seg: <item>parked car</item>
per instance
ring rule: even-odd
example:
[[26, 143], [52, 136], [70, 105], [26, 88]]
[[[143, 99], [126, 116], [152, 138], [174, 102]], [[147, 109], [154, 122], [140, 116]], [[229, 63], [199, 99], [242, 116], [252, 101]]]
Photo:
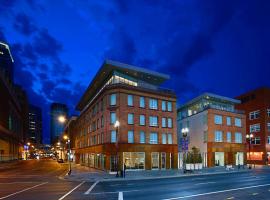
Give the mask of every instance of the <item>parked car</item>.
[[58, 163], [64, 163], [64, 160], [62, 159], [58, 159]]

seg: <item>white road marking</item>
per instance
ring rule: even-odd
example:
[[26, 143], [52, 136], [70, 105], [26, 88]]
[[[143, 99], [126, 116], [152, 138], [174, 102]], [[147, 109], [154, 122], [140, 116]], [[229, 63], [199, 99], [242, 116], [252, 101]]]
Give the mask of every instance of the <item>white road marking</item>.
[[228, 197], [227, 200], [235, 199], [234, 198], [234, 197]]
[[253, 196], [260, 194], [258, 193], [252, 193]]
[[67, 196], [70, 194], [79, 187], [86, 182], [84, 181], [82, 182], [71, 190], [70, 191], [60, 198], [57, 200], [62, 200]]
[[269, 186], [270, 184], [262, 184], [264, 185], [260, 185], [250, 186], [237, 188], [224, 190], [217, 191], [204, 193], [197, 194], [184, 196], [178, 197], [176, 197], [165, 199], [162, 200], [172, 200], [181, 199], [194, 197], [201, 196], [209, 195], [214, 194], [223, 193], [232, 191], [243, 190], [252, 188], [256, 188], [260, 187]]
[[14, 196], [15, 195], [23, 192], [37, 187], [48, 183], [49, 182], [43, 182], [43, 183], [36, 185], [33, 186], [19, 191], [8, 195], [3, 197], [0, 197], [0, 199], [4, 199], [10, 197], [10, 196]]
[[199, 185], [212, 184], [217, 182], [204, 182], [195, 184], [195, 185]]
[[118, 195], [118, 200], [123, 200], [123, 192], [119, 192]]
[[141, 190], [127, 190], [125, 191], [117, 191], [105, 192], [91, 193], [93, 195], [106, 194], [112, 194], [121, 192], [125, 193], [123, 192], [136, 192]]
[[100, 181], [97, 181], [83, 194], [88, 195], [99, 182]]

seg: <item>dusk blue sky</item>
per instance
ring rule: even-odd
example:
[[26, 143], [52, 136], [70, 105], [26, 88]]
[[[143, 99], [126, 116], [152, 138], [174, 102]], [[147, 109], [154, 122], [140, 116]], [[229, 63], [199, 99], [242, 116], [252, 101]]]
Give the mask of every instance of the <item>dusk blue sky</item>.
[[171, 75], [171, 80], [164, 85], [175, 90], [178, 97], [178, 103], [181, 104], [203, 92], [211, 92], [226, 96], [233, 97], [252, 89], [262, 86], [270, 86], [270, 11], [270, 1], [265, 0], [245, 0], [241, 1], [233, 0], [159, 0], [117, 0], [113, 1], [93, 0], [24, 0], [0, 0], [0, 41], [6, 41], [10, 46], [15, 62], [15, 81], [23, 86], [28, 93], [29, 101], [43, 109], [44, 142], [49, 143], [49, 107], [51, 102], [61, 102], [67, 104], [72, 114], [79, 99], [101, 65], [106, 58], [159, 71]]

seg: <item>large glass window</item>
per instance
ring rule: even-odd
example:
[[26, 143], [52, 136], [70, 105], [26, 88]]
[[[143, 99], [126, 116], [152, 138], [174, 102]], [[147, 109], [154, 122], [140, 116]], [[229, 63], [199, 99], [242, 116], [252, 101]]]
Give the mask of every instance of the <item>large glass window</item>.
[[116, 120], [116, 113], [115, 112], [111, 112], [110, 115], [110, 122], [111, 124], [115, 124]]
[[145, 132], [144, 131], [140, 131], [140, 143], [145, 143]]
[[164, 128], [168, 126], [166, 126], [167, 120], [166, 118], [162, 118], [162, 127]]
[[222, 142], [223, 140], [222, 135], [222, 131], [215, 131], [215, 142]]
[[140, 102], [139, 106], [142, 108], [145, 108], [145, 97], [140, 97]]
[[132, 131], [128, 131], [128, 143], [134, 143], [134, 132]]
[[111, 132], [111, 143], [115, 143], [116, 141], [116, 132], [117, 131], [113, 130]]
[[152, 169], [159, 169], [159, 153], [157, 152], [152, 152], [151, 156], [152, 158]]
[[226, 117], [227, 125], [230, 126], [231, 126], [231, 117]]
[[241, 119], [239, 118], [235, 118], [235, 126], [239, 127], [243, 126], [241, 124]]
[[227, 132], [227, 142], [229, 142], [230, 144], [231, 140], [231, 132]]
[[140, 115], [140, 119], [139, 122], [140, 120], [140, 125], [144, 126], [145, 124], [145, 115]]
[[166, 111], [166, 101], [162, 101], [162, 111]]
[[242, 134], [237, 132], [235, 134], [235, 143], [242, 143]]
[[162, 136], [162, 144], [166, 144], [167, 142], [167, 137], [165, 133], [163, 133]]
[[172, 138], [172, 134], [170, 133], [168, 133], [168, 144], [172, 144], [173, 143]]
[[154, 109], [157, 110], [158, 108], [158, 100], [156, 99], [149, 99], [149, 107], [150, 109]]
[[255, 132], [259, 132], [260, 130], [260, 124], [252, 124], [254, 125], [250, 125], [250, 131], [251, 133]]
[[128, 124], [134, 124], [134, 114], [133, 113], [129, 113], [128, 116]]
[[158, 134], [156, 133], [150, 133], [150, 139], [149, 143], [152, 144], [158, 144]]
[[167, 120], [168, 128], [172, 128], [173, 126], [172, 122], [172, 118], [167, 118]]
[[158, 117], [156, 116], [150, 116], [149, 119], [149, 126], [158, 126]]
[[116, 94], [111, 94], [110, 97], [110, 105], [112, 106], [116, 105]]
[[167, 104], [167, 111], [171, 112], [172, 110], [172, 102], [168, 101]]
[[214, 119], [215, 124], [222, 124], [222, 116], [220, 115], [216, 115], [215, 114]]
[[123, 163], [125, 163], [126, 167], [127, 170], [138, 169], [143, 169], [141, 170], [145, 169], [145, 153], [143, 152], [123, 152]]
[[128, 100], [127, 98], [128, 104], [128, 106], [133, 106], [133, 95], [127, 95]]
[[249, 113], [249, 119], [251, 120], [260, 118], [259, 117], [260, 111], [258, 110], [254, 111]]

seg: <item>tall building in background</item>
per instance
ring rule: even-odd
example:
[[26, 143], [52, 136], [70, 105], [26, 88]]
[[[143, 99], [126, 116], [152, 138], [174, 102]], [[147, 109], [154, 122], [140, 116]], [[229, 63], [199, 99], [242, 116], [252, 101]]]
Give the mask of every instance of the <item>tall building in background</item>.
[[42, 112], [41, 108], [33, 105], [30, 105], [29, 108], [29, 129], [26, 141], [29, 142], [39, 145], [42, 144]]
[[0, 42], [0, 68], [3, 69], [3, 73], [5, 73], [10, 80], [13, 81], [14, 65], [13, 66], [14, 61], [8, 45], [2, 42]]
[[169, 79], [168, 75], [152, 71], [138, 67], [113, 61], [106, 60], [94, 78], [78, 103], [77, 108], [81, 113], [72, 126], [71, 130], [66, 132], [71, 134], [71, 137], [74, 141], [73, 151], [76, 163], [87, 166], [97, 168], [108, 171], [114, 171], [122, 169], [126, 165], [126, 170], [176, 169], [178, 165], [177, 136], [176, 115], [176, 94], [170, 89], [161, 88], [160, 85]]
[[[245, 111], [246, 117], [247, 132], [248, 136], [254, 136], [247, 139], [247, 148], [248, 156], [247, 154], [248, 163], [255, 164], [265, 164], [270, 161], [270, 88], [263, 87], [252, 91], [250, 91], [237, 97], [237, 99], [241, 100], [241, 104], [237, 105], [237, 108]], [[249, 153], [250, 150], [250, 155]]]
[[65, 123], [61, 123], [59, 120], [59, 116], [64, 116], [67, 120], [68, 114], [68, 109], [66, 105], [61, 103], [52, 103], [51, 105], [50, 112], [51, 110], [50, 114], [51, 116], [50, 127], [51, 143], [53, 144], [59, 140], [59, 138], [63, 132], [64, 131]]
[[[185, 153], [185, 148], [182, 147], [184, 140], [188, 141], [188, 151], [191, 151], [193, 146], [199, 149], [202, 155], [204, 167], [208, 167], [230, 165], [244, 165], [246, 156], [245, 141], [246, 130], [245, 127], [245, 116], [243, 111], [239, 111], [235, 109], [235, 106], [241, 102], [238, 100], [209, 93], [205, 93], [184, 104], [178, 110], [178, 119], [179, 149], [181, 153]], [[183, 130], [187, 130], [187, 137], [183, 138]]]

